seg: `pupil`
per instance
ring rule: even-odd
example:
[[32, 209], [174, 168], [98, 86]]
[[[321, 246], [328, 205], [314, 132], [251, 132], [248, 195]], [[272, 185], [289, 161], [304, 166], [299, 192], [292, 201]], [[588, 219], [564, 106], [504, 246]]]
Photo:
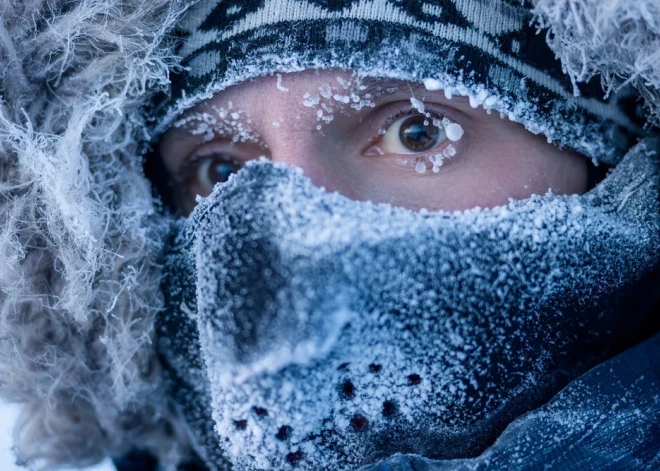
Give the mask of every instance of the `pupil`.
[[409, 150], [421, 152], [432, 148], [437, 142], [439, 134], [439, 128], [431, 124], [425, 126], [424, 122], [426, 118], [422, 116], [414, 116], [407, 119], [402, 124], [400, 130], [400, 139], [403, 145]]
[[226, 182], [231, 174], [235, 171], [234, 167], [230, 164], [222, 162], [216, 164], [212, 166], [212, 171], [210, 176], [210, 180], [214, 183], [222, 183]]

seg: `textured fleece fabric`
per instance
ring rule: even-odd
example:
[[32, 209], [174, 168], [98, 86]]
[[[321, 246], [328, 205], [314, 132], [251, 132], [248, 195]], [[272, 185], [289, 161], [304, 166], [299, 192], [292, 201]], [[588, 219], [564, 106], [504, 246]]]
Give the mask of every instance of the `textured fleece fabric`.
[[167, 303], [161, 338], [163, 354], [175, 374], [174, 394], [191, 425], [196, 447], [212, 470], [324, 469], [349, 471], [396, 453], [413, 453], [432, 458], [463, 458], [479, 455], [514, 418], [542, 404], [569, 381], [607, 357], [637, 329], [660, 294], [653, 288], [660, 261], [660, 226], [658, 142], [638, 144], [606, 179], [586, 195], [534, 197], [496, 208], [461, 212], [420, 212], [352, 200], [316, 187], [301, 173], [267, 162], [251, 162], [208, 196], [180, 226], [180, 234], [168, 248], [164, 285]]
[[[158, 292], [159, 268], [154, 262], [163, 242], [168, 219], [160, 213], [142, 171], [141, 150], [153, 136], [141, 113], [159, 91], [169, 91], [171, 73], [179, 70], [173, 32], [192, 0], [27, 0], [2, 3], [0, 29], [0, 379], [2, 398], [23, 403], [23, 412], [15, 443], [21, 460], [46, 467], [61, 464], [86, 465], [107, 455], [122, 455], [134, 446], [149, 449], [163, 463], [177, 463], [186, 457], [186, 421], [173, 413], [160, 381], [160, 366], [153, 343], [154, 320], [161, 304]], [[571, 79], [577, 83], [601, 72], [607, 89], [630, 83], [643, 97], [649, 119], [658, 124], [660, 73], [660, 12], [656, 3], [643, 0], [540, 0], [533, 2], [534, 21], [553, 32], [545, 38]], [[233, 84], [241, 80], [241, 70], [234, 70]]]

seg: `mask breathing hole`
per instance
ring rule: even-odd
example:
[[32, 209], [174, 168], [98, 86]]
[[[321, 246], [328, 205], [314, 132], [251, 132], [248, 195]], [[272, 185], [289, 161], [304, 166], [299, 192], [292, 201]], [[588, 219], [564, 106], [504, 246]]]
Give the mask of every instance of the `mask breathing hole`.
[[292, 427], [288, 426], [289, 425], [285, 425], [280, 427], [276, 435], [275, 436], [278, 440], [283, 441], [287, 440], [291, 435], [292, 433]]
[[292, 452], [287, 454], [286, 457], [287, 462], [292, 463], [290, 464], [295, 464], [302, 460], [303, 456], [303, 455], [302, 451], [298, 450], [299, 451]]
[[382, 366], [378, 364], [370, 364], [369, 367], [370, 372], [373, 373], [378, 373], [382, 370]]
[[390, 417], [396, 414], [397, 410], [396, 404], [392, 401], [385, 401], [383, 404], [382, 415], [385, 417]]
[[368, 427], [368, 420], [363, 416], [359, 415], [355, 415], [352, 419], [351, 417], [350, 423], [353, 429], [357, 432], [361, 432], [365, 431]]
[[236, 429], [241, 430], [246, 430], [247, 426], [247, 420], [236, 420], [238, 421], [234, 421], [234, 426], [235, 424]]
[[344, 399], [350, 399], [354, 397], [355, 392], [355, 388], [353, 384], [350, 380], [346, 380], [341, 386], [341, 394]]
[[412, 374], [408, 376], [408, 384], [411, 385], [417, 385], [421, 383], [422, 379], [418, 374]]

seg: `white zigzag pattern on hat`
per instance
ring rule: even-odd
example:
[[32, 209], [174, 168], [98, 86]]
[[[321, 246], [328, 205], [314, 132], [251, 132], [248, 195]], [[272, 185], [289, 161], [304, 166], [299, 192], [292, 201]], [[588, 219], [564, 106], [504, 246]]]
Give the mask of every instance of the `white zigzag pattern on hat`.
[[[519, 31], [523, 28], [525, 15], [519, 9], [510, 5], [490, 0], [476, 2], [475, 0], [452, 0], [457, 9], [464, 17], [468, 21], [476, 28], [484, 32], [495, 36], [515, 31]], [[475, 7], [476, 3], [486, 6], [488, 14], [483, 14], [484, 9]]]
[[[316, 4], [303, 0], [267, 0], [261, 9], [247, 14], [230, 29], [223, 31], [214, 30], [200, 31], [198, 29], [210, 13], [220, 4], [223, 0], [210, 0], [200, 2], [191, 10], [182, 23], [183, 29], [191, 34], [190, 40], [186, 42], [179, 52], [183, 58], [188, 57], [198, 49], [213, 41], [226, 40], [241, 33], [264, 25], [290, 21], [345, 19], [367, 20], [396, 23], [413, 26], [432, 23], [421, 21], [411, 16], [401, 7], [394, 4], [387, 0], [355, 0], [351, 6], [339, 11], [330, 11]], [[494, 36], [520, 30], [524, 25], [524, 15], [520, 10], [508, 5], [496, 3], [488, 6], [488, 15], [483, 15], [484, 10], [475, 7], [475, 0], [451, 0], [457, 9], [474, 28]], [[422, 10], [438, 6], [425, 3]], [[235, 9], [236, 5], [228, 5], [228, 10]]]
[[[508, 65], [543, 87], [597, 115], [606, 116], [627, 127], [634, 127], [627, 116], [619, 109], [615, 102], [607, 104], [592, 98], [576, 97], [555, 78], [511, 56], [502, 53], [499, 47], [481, 32], [509, 32], [523, 26], [522, 17], [516, 17], [514, 8], [489, 8], [487, 18], [483, 15], [477, 15], [474, 3], [467, 0], [453, 0], [458, 9], [471, 19], [476, 20], [475, 28], [463, 28], [457, 25], [434, 21], [430, 22], [421, 21], [408, 14], [405, 10], [387, 0], [357, 0], [350, 6], [341, 11], [332, 11], [304, 0], [266, 0], [261, 8], [236, 21], [231, 28], [220, 31], [215, 29], [204, 31], [195, 29], [182, 47], [180, 54], [185, 58], [189, 57], [201, 48], [213, 42], [224, 41], [247, 31], [256, 30], [261, 27], [290, 21], [337, 20], [367, 20], [400, 24], [417, 28], [435, 36], [475, 47]], [[193, 58], [190, 63], [192, 69], [190, 73], [194, 76], [202, 76], [212, 71], [223, 59], [223, 55], [215, 51], [208, 51]], [[188, 26], [201, 25], [208, 15], [221, 0], [210, 0], [200, 4], [184, 21]]]
[[[231, 29], [222, 31], [215, 30], [203, 31], [194, 31], [189, 39], [179, 52], [182, 57], [186, 58], [200, 48], [211, 42], [225, 40], [249, 30], [253, 30], [262, 26], [276, 24], [281, 22], [344, 19], [368, 20], [394, 23], [418, 27], [422, 22], [409, 15], [402, 9], [387, 0], [358, 0], [349, 8], [339, 11], [331, 11], [312, 3], [302, 0], [266, 0], [263, 7], [256, 11], [249, 13], [243, 18], [236, 22]], [[191, 24], [201, 24], [211, 10], [206, 8], [200, 8], [199, 11], [192, 11]], [[212, 4], [217, 5], [218, 0], [211, 0]], [[198, 18], [201, 13], [205, 18]]]

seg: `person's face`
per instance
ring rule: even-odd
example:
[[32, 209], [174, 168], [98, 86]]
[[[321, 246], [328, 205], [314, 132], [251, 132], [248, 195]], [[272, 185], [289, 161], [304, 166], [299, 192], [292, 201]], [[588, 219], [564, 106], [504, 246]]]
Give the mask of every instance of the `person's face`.
[[502, 118], [498, 112], [490, 114], [480, 107], [473, 108], [465, 97], [447, 98], [442, 91], [429, 91], [421, 84], [374, 78], [359, 79], [344, 70], [301, 72], [261, 78], [226, 89], [191, 110], [166, 133], [159, 145], [160, 154], [173, 181], [179, 210], [186, 215], [195, 207], [196, 195], [208, 196], [217, 182], [223, 182], [247, 161], [261, 157], [300, 167], [315, 184], [353, 199], [392, 204], [415, 210], [460, 210], [506, 204], [510, 198], [521, 199], [551, 191], [555, 194], [583, 193], [586, 189], [587, 174], [586, 159], [572, 152], [560, 150], [546, 141], [545, 137], [531, 134], [521, 125]]

